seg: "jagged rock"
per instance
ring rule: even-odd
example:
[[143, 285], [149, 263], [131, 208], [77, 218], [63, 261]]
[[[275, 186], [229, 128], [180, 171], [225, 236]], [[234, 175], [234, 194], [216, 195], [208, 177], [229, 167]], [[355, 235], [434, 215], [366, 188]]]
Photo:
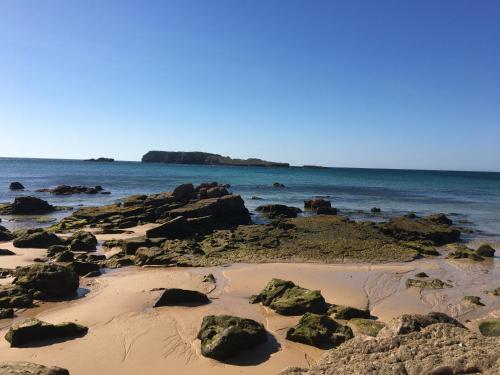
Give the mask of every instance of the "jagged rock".
[[20, 308], [29, 307], [32, 305], [33, 299], [32, 293], [21, 287], [16, 285], [0, 285], [0, 308]]
[[426, 315], [416, 314], [407, 314], [394, 318], [379, 332], [378, 337], [389, 337], [399, 335], [404, 335], [413, 332], [417, 332], [430, 325], [440, 323], [450, 324], [461, 328], [465, 328], [462, 324], [453, 318], [443, 313], [436, 312], [432, 312]]
[[163, 237], [169, 239], [175, 239], [188, 237], [196, 234], [209, 233], [215, 226], [215, 222], [211, 216], [207, 216], [187, 219], [182, 216], [178, 216], [173, 219], [155, 228], [150, 229], [146, 232], [146, 236], [149, 238]]
[[313, 291], [297, 286], [293, 282], [277, 279], [272, 279], [260, 293], [250, 298], [250, 303], [257, 303], [261, 302], [264, 306], [268, 306], [281, 315], [300, 315], [307, 312], [320, 313], [326, 313], [328, 306], [320, 292], [316, 290]]
[[[0, 319], [4, 319], [13, 318], [14, 316], [14, 312], [13, 308], [0, 308]], [[0, 373], [1, 375], [1, 371]]]
[[480, 297], [476, 296], [472, 296], [468, 295], [470, 296], [464, 296], [463, 299], [464, 301], [477, 306], [484, 306], [484, 305], [481, 301]]
[[96, 194], [103, 191], [103, 187], [99, 185], [94, 187], [80, 186], [60, 185], [52, 189], [46, 188], [48, 189], [40, 189], [36, 192], [47, 192], [56, 195], [63, 195], [82, 194], [80, 193], [89, 194]]
[[332, 306], [328, 311], [329, 314], [333, 314], [333, 318], [343, 320], [348, 320], [356, 318], [362, 318], [369, 319], [371, 316], [369, 310], [363, 310], [359, 309], [349, 306], [345, 306], [339, 305], [341, 306]]
[[487, 319], [480, 321], [479, 325], [479, 329], [482, 335], [486, 336], [495, 337], [499, 337], [500, 335], [500, 319], [496, 318], [497, 319]]
[[0, 362], [0, 375], [70, 375], [68, 370], [63, 368], [57, 367], [48, 367], [43, 365], [27, 362], [23, 362]]
[[319, 208], [330, 208], [331, 206], [331, 202], [327, 200], [321, 198], [317, 198], [315, 199], [305, 200], [304, 203], [304, 208], [310, 210], [316, 210]]
[[186, 202], [195, 197], [195, 190], [193, 184], [189, 183], [185, 184], [183, 184], [176, 187], [172, 193], [173, 197], [178, 201], [184, 201]]
[[158, 247], [152, 247], [148, 248], [144, 247], [140, 247], [136, 252], [134, 261], [137, 266], [156, 265], [160, 265], [164, 266], [176, 264], [178, 258], [178, 254], [170, 252]]
[[26, 289], [41, 292], [43, 296], [58, 298], [74, 296], [79, 286], [79, 279], [77, 274], [68, 268], [53, 264], [33, 264], [33, 265], [16, 268], [14, 274], [16, 278], [14, 283]]
[[70, 251], [67, 250], [60, 253], [57, 253], [54, 260], [57, 262], [72, 262], [74, 259], [74, 253]]
[[246, 319], [227, 315], [220, 315], [218, 316], [210, 315], [204, 317], [201, 327], [198, 333], [197, 338], [201, 340], [201, 351], [204, 356], [219, 360], [223, 360], [235, 356], [244, 350], [252, 348], [267, 341], [267, 335], [263, 325], [250, 319]]
[[34, 318], [30, 318], [13, 324], [5, 336], [5, 339], [10, 343], [11, 347], [16, 347], [38, 341], [81, 336], [87, 334], [88, 328], [78, 324], [70, 322], [66, 322], [58, 324], [52, 324], [44, 322]]
[[211, 283], [215, 284], [216, 283], [216, 279], [214, 275], [210, 273], [211, 274], [204, 275], [202, 281], [206, 283]]
[[326, 315], [322, 315], [310, 313], [306, 313], [301, 318], [299, 322], [295, 327], [291, 328], [287, 331], [286, 338], [289, 340], [311, 345], [319, 348], [326, 349], [337, 346], [353, 337], [352, 330], [347, 326], [340, 325], [332, 319]]
[[6, 214], [19, 215], [41, 214], [51, 212], [55, 210], [55, 207], [51, 205], [46, 201], [36, 197], [28, 196], [21, 196], [15, 198], [14, 203], [6, 206], [0, 211], [0, 213]]
[[79, 261], [73, 261], [66, 267], [70, 269], [78, 275], [83, 276], [89, 274], [87, 273], [95, 272], [99, 272], [100, 275], [100, 267], [98, 264], [89, 262]]
[[448, 218], [445, 214], [441, 213], [437, 213], [437, 214], [430, 215], [425, 217], [424, 219], [435, 223], [438, 224], [448, 225], [449, 226], [453, 224], [452, 220]]
[[349, 320], [348, 324], [355, 330], [355, 335], [361, 334], [369, 336], [376, 337], [381, 329], [385, 327], [385, 323], [376, 320], [359, 318], [356, 318]]
[[435, 324], [408, 335], [367, 340], [361, 337], [350, 340], [339, 347], [329, 351], [310, 369], [289, 368], [280, 375], [364, 375], [368, 374], [399, 375], [451, 375], [480, 373], [487, 375], [492, 375], [500, 373], [500, 356], [498, 352], [498, 338], [484, 337], [464, 329], [447, 324]]
[[9, 186], [9, 189], [12, 190], [23, 190], [26, 188], [19, 182], [11, 182]]
[[495, 251], [495, 249], [488, 244], [483, 244], [477, 248], [476, 253], [478, 256], [485, 257], [494, 257]]
[[419, 280], [410, 278], [406, 280], [406, 287], [408, 288], [413, 287], [423, 289], [437, 289], [450, 288], [454, 286], [450, 284], [438, 279], [423, 280]]
[[95, 251], [97, 244], [97, 240], [95, 236], [91, 233], [83, 231], [78, 231], [72, 235], [68, 240], [70, 250], [75, 251]]
[[283, 183], [275, 182], [274, 184], [273, 182], [273, 187], [278, 188], [285, 188], [285, 185]]
[[164, 291], [162, 295], [155, 304], [154, 307], [169, 306], [196, 306], [211, 303], [207, 296], [203, 293], [197, 291], [181, 289], [177, 288], [169, 288]]
[[14, 255], [16, 254], [12, 251], [7, 249], [0, 249], [0, 256], [9, 256]]
[[267, 205], [258, 206], [255, 210], [268, 217], [272, 219], [279, 218], [286, 218], [284, 217], [290, 218], [297, 217], [298, 213], [303, 212], [299, 208], [293, 207], [288, 206], [280, 204], [271, 204]]
[[0, 226], [0, 241], [9, 241], [13, 239], [14, 237], [14, 235], [6, 228], [1, 225]]
[[58, 236], [53, 233], [50, 233], [40, 228], [32, 229], [23, 230], [16, 232], [16, 237], [13, 242], [13, 246], [20, 248], [47, 248], [53, 245], [59, 245], [63, 243], [63, 242]]

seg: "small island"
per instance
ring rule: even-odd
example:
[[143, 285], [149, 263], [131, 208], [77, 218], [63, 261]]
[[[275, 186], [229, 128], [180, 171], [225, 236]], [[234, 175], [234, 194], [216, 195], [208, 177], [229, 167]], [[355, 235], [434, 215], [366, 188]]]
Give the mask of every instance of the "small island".
[[100, 157], [98, 158], [93, 158], [84, 160], [84, 161], [89, 162], [113, 162], [116, 160], [112, 158]]
[[169, 151], [148, 151], [141, 159], [142, 162], [159, 163], [184, 164], [220, 165], [231, 166], [272, 167], [289, 167], [289, 163], [271, 162], [255, 158], [243, 159], [234, 159], [228, 156], [203, 152], [191, 152]]

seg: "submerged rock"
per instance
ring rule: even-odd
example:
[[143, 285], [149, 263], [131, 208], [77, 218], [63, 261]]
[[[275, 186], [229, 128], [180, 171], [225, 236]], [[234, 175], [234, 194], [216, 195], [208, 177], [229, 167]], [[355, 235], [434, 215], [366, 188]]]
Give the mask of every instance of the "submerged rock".
[[319, 290], [313, 291], [297, 286], [292, 282], [279, 279], [272, 279], [260, 293], [250, 298], [250, 303], [257, 303], [261, 302], [264, 306], [268, 306], [279, 314], [284, 315], [300, 315], [307, 312], [320, 313], [325, 313], [329, 308]]
[[0, 375], [69, 375], [69, 371], [66, 369], [58, 367], [49, 367], [42, 365], [29, 362], [23, 362], [0, 362]]
[[31, 229], [23, 230], [16, 232], [16, 237], [13, 242], [13, 246], [20, 248], [47, 248], [53, 245], [59, 245], [64, 242], [58, 236], [53, 233], [48, 232], [40, 227], [35, 229]]
[[12, 190], [23, 190], [26, 188], [19, 182], [11, 182], [9, 186], [9, 189]]
[[486, 336], [495, 337], [499, 337], [500, 335], [500, 319], [496, 318], [494, 319], [487, 319], [480, 321], [479, 325], [479, 329], [482, 335]]
[[210, 303], [210, 301], [206, 294], [197, 291], [181, 289], [177, 288], [167, 288], [162, 294], [162, 295], [155, 304], [154, 307], [169, 306], [194, 306], [206, 304]]
[[66, 322], [58, 324], [52, 324], [44, 322], [34, 318], [30, 318], [13, 324], [5, 336], [5, 339], [10, 343], [11, 347], [16, 347], [38, 341], [45, 340], [59, 339], [64, 338], [81, 336], [87, 334], [88, 328], [78, 324], [70, 322]]
[[204, 356], [219, 360], [223, 360], [235, 356], [244, 350], [252, 348], [267, 341], [267, 334], [263, 325], [253, 320], [227, 315], [210, 315], [204, 317], [201, 327], [198, 333], [197, 338], [201, 340], [201, 352]]
[[423, 289], [437, 289], [450, 288], [454, 286], [439, 279], [419, 280], [410, 278], [406, 280], [406, 287], [409, 288], [411, 287]]
[[298, 342], [324, 349], [331, 348], [337, 346], [353, 337], [352, 330], [347, 326], [340, 325], [332, 319], [326, 315], [322, 315], [310, 313], [306, 313], [302, 317], [297, 325], [287, 331], [286, 338], [289, 340]]

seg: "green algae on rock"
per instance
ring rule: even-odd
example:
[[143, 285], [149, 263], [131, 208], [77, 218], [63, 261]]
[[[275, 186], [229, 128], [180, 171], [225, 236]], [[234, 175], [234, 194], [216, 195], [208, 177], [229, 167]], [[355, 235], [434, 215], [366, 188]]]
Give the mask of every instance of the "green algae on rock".
[[487, 336], [495, 337], [499, 337], [500, 335], [500, 319], [496, 318], [492, 318], [494, 319], [486, 319], [479, 322], [479, 329], [482, 335]]
[[365, 335], [375, 337], [377, 336], [378, 332], [386, 326], [386, 324], [382, 322], [376, 320], [359, 318], [356, 318], [349, 320], [348, 325], [354, 330], [356, 335], [359, 333]]
[[406, 280], [406, 287], [408, 288], [415, 287], [413, 288], [428, 289], [437, 289], [450, 288], [454, 286], [452, 285], [439, 279], [419, 280], [410, 278]]
[[66, 369], [58, 367], [50, 367], [42, 365], [29, 362], [18, 361], [14, 362], [0, 362], [0, 375], [69, 375], [69, 371]]
[[476, 296], [467, 295], [469, 296], [463, 296], [463, 301], [464, 301], [477, 306], [484, 306], [484, 305], [481, 301], [480, 297]]
[[350, 320], [356, 318], [362, 318], [369, 319], [371, 316], [369, 310], [364, 310], [349, 306], [339, 305], [334, 305], [329, 308], [328, 313], [329, 315], [333, 315], [334, 319], [346, 320]]

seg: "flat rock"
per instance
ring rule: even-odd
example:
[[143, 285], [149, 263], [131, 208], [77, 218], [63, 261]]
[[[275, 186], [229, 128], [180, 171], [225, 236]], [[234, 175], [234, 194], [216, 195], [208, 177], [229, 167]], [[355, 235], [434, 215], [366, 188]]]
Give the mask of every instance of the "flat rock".
[[20, 248], [47, 248], [53, 245], [59, 245], [64, 242], [58, 236], [43, 229], [38, 228], [36, 229], [31, 229], [23, 230], [16, 232], [16, 237], [13, 242], [14, 246]]
[[440, 323], [447, 323], [458, 327], [465, 328], [462, 324], [453, 318], [443, 313], [436, 312], [432, 312], [426, 315], [416, 314], [404, 314], [389, 321], [385, 327], [378, 334], [379, 337], [387, 337], [407, 334], [413, 332], [417, 332], [430, 325]]
[[16, 254], [12, 251], [7, 249], [1, 249], [0, 247], [0, 256], [11, 256]]
[[298, 213], [303, 212], [299, 208], [295, 207], [288, 206], [280, 204], [270, 204], [258, 206], [255, 210], [263, 215], [272, 219], [281, 218], [290, 218], [297, 217]]
[[29, 362], [20, 362], [0, 362], [0, 375], [69, 375], [69, 370], [58, 367], [50, 367], [42, 365]]

